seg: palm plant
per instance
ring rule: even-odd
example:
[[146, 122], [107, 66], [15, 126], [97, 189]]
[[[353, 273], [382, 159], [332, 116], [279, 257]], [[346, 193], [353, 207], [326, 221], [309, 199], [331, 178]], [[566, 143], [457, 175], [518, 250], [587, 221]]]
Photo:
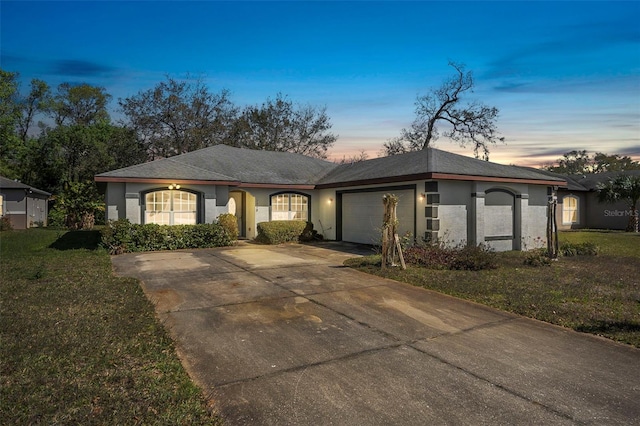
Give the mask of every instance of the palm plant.
[[611, 203], [621, 201], [626, 203], [630, 209], [629, 223], [626, 231], [639, 232], [639, 226], [637, 205], [640, 198], [640, 175], [636, 176], [621, 174], [603, 184], [598, 185], [597, 192], [599, 202]]

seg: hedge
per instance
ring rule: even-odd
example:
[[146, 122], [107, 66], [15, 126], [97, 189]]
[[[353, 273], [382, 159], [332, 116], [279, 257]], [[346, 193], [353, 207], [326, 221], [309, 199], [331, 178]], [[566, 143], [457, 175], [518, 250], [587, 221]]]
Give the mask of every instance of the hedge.
[[233, 238], [219, 223], [190, 225], [176, 225], [172, 226], [152, 224], [132, 224], [126, 218], [115, 221], [110, 221], [102, 231], [102, 245], [112, 254], [119, 254], [131, 252], [184, 249], [193, 248], [206, 248], [228, 246], [233, 244]]
[[284, 221], [261, 222], [257, 224], [258, 235], [257, 233], [256, 241], [268, 244], [280, 244], [290, 242], [297, 242], [305, 230], [308, 226], [308, 223], [304, 221]]

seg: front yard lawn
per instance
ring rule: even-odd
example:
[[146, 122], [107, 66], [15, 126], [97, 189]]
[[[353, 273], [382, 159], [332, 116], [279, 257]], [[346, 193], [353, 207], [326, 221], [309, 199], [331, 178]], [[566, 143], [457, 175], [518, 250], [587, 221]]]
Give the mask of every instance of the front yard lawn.
[[189, 378], [176, 355], [172, 341], [154, 315], [154, 308], [146, 298], [136, 280], [119, 278], [113, 276], [109, 255], [97, 246], [100, 239], [98, 232], [84, 231], [69, 232], [39, 229], [0, 233], [0, 416], [2, 424], [72, 424], [77, 425], [104, 424], [213, 425], [222, 423], [209, 410], [201, 392]]
[[600, 255], [591, 256], [562, 257], [550, 266], [529, 267], [523, 264], [525, 254], [521, 252], [497, 253], [499, 268], [490, 270], [470, 271], [435, 270], [409, 266], [405, 272], [395, 267], [382, 272], [379, 256], [351, 259], [346, 264], [359, 270], [481, 303], [503, 310], [581, 331], [599, 335], [640, 347], [640, 235], [631, 233], [586, 231], [578, 232], [571, 231], [560, 234], [560, 241], [579, 243], [587, 241], [596, 243], [601, 249]]

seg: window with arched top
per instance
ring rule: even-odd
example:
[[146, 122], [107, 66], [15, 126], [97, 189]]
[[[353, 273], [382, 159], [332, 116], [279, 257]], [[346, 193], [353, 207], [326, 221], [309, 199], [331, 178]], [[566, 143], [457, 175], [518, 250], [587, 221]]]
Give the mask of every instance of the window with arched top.
[[309, 197], [303, 194], [291, 193], [280, 193], [271, 196], [271, 220], [296, 220], [309, 221]]
[[579, 198], [573, 195], [568, 195], [563, 197], [562, 208], [562, 216], [563, 224], [569, 225], [572, 224], [579, 224]]
[[145, 196], [145, 223], [153, 223], [163, 225], [189, 225], [197, 223], [197, 195], [191, 192], [176, 190], [160, 190], [147, 193]]

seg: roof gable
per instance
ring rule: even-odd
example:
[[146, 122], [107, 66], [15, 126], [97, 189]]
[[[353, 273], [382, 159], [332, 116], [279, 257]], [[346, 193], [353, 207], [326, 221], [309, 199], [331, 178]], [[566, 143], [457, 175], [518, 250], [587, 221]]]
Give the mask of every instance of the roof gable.
[[33, 192], [41, 195], [50, 196], [51, 194], [49, 193], [30, 186], [18, 181], [9, 179], [0, 175], [0, 189], [21, 189]]

